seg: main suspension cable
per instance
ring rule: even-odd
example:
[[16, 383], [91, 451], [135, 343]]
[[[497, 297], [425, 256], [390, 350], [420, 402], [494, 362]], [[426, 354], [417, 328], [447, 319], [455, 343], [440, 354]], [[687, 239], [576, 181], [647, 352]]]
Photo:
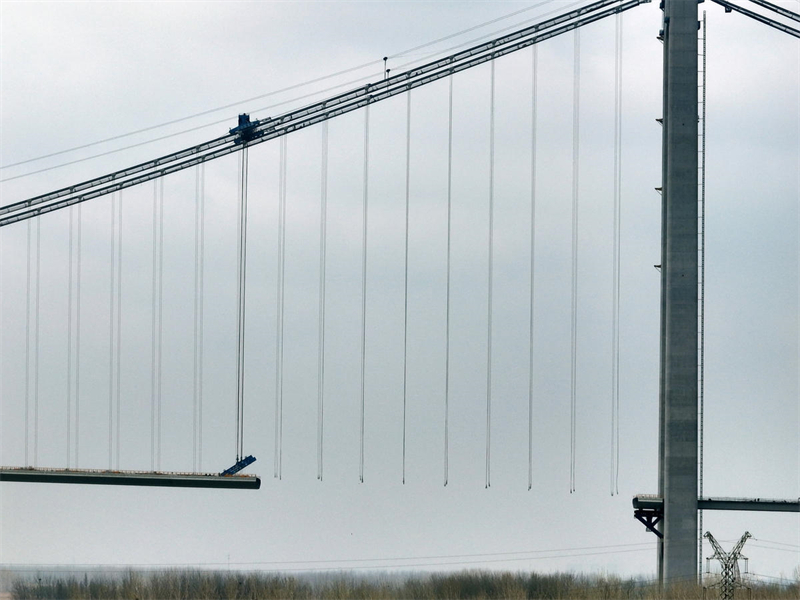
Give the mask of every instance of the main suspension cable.
[[450, 381], [450, 320], [451, 314], [450, 299], [451, 277], [451, 240], [452, 218], [452, 159], [453, 125], [453, 77], [452, 74], [449, 78], [448, 123], [447, 208], [447, 249], [446, 302], [446, 328], [445, 337], [446, 341], [445, 364], [444, 451], [444, 486], [447, 486], [449, 479], [449, 403]]
[[579, 190], [579, 151], [580, 77], [580, 29], [575, 29], [574, 34], [574, 70], [573, 93], [573, 162], [572, 185], [572, 275], [571, 352], [571, 426], [570, 493], [575, 492], [576, 433], [577, 359], [577, 312], [578, 290], [578, 212]]
[[486, 438], [485, 461], [485, 488], [490, 487], [491, 452], [491, 410], [492, 388], [492, 321], [493, 279], [493, 253], [494, 249], [493, 236], [494, 204], [494, 166], [495, 158], [494, 154], [495, 138], [495, 62], [494, 59], [491, 63], [490, 110], [490, 130], [489, 191], [488, 257], [487, 322], [487, 380], [486, 403]]
[[614, 175], [613, 272], [612, 343], [612, 385], [611, 478], [611, 496], [618, 494], [619, 463], [619, 392], [620, 350], [619, 346], [620, 326], [620, 304], [621, 218], [621, 157], [622, 111], [622, 15], [617, 13], [615, 33], [615, 119], [614, 142]]
[[276, 357], [276, 391], [275, 424], [275, 466], [274, 477], [280, 480], [282, 476], [283, 385], [283, 340], [284, 318], [284, 279], [285, 257], [285, 223], [287, 142], [285, 136], [280, 139], [279, 152], [279, 208], [278, 243], [277, 314]]
[[407, 386], [408, 372], [407, 363], [408, 347], [407, 343], [408, 337], [408, 269], [409, 247], [409, 219], [410, 197], [410, 154], [411, 132], [411, 89], [406, 94], [407, 101], [406, 110], [406, 153], [405, 176], [405, 227], [404, 234], [405, 238], [404, 263], [404, 327], [403, 350], [403, 420], [402, 443], [402, 483], [405, 484], [406, 461], [407, 408]]
[[365, 377], [366, 355], [366, 298], [367, 284], [368, 198], [369, 158], [369, 105], [365, 106], [364, 137], [363, 182], [363, 220], [362, 252], [361, 329], [361, 378], [360, 401], [360, 456], [359, 473], [360, 483], [364, 481], [365, 404]]
[[536, 174], [537, 128], [538, 72], [538, 45], [532, 45], [532, 99], [531, 108], [532, 112], [531, 141], [531, 215], [530, 256], [530, 292], [529, 341], [529, 375], [528, 398], [528, 490], [532, 490], [533, 476], [533, 417], [534, 373], [534, 309], [535, 273], [535, 235], [536, 213]]
[[325, 331], [326, 280], [327, 212], [328, 176], [328, 155], [329, 147], [328, 142], [329, 128], [328, 121], [324, 121], [321, 128], [321, 183], [320, 206], [320, 267], [319, 300], [318, 381], [318, 395], [317, 466], [318, 470], [317, 475], [318, 480], [323, 481], [324, 403]]
[[[253, 97], [245, 99], [214, 108], [202, 111], [136, 130], [76, 146], [8, 164], [0, 165], [0, 170], [6, 169], [68, 153], [154, 130], [231, 108], [253, 101], [276, 95], [369, 67], [378, 64], [381, 60], [375, 60], [342, 70]], [[386, 58], [399, 58], [406, 57], [416, 51], [445, 41], [537, 8], [552, 2], [554, 0], [545, 0], [535, 5], [527, 7], [454, 33], [402, 51]], [[290, 100], [290, 102], [321, 93], [325, 90], [318, 90]], [[194, 130], [225, 122], [221, 121], [193, 128]], [[143, 141], [140, 145], [153, 142], [164, 138], [158, 138]], [[459, 43], [455, 48], [462, 47], [475, 40]], [[482, 35], [480, 40], [500, 32]], [[520, 25], [520, 23], [500, 30], [504, 31]], [[552, 13], [552, 11], [538, 16], [537, 19]], [[334, 87], [351, 84], [351, 81]], [[528, 19], [522, 23], [528, 23], [532, 19]], [[177, 135], [187, 132], [182, 130]]]
[[[561, 34], [619, 11], [630, 9], [650, 0], [627, 0], [620, 5], [617, 0], [599, 0], [581, 8], [432, 62], [411, 70], [292, 111], [279, 116], [258, 121], [250, 145], [264, 142], [333, 117], [362, 108], [367, 105], [448, 76], [452, 73], [476, 66]], [[112, 192], [194, 166], [200, 162], [216, 159], [239, 150], [235, 134], [227, 134], [199, 145], [90, 180], [2, 207], [0, 211], [4, 216], [0, 220], [0, 227]]]

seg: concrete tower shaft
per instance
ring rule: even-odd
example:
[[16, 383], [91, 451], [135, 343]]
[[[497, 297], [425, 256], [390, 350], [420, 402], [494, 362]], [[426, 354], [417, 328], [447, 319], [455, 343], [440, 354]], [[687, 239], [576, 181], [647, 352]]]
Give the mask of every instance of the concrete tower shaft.
[[663, 540], [659, 547], [659, 570], [665, 584], [697, 581], [698, 419], [698, 81], [698, 10], [696, 0], [664, 0], [663, 40], [664, 44], [664, 70], [662, 220], [662, 260], [660, 424], [659, 457], [659, 491], [664, 500]]

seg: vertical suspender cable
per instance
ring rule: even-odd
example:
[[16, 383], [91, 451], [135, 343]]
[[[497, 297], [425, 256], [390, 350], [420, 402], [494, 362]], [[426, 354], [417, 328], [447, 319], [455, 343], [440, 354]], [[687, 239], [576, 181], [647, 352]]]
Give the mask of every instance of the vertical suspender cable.
[[321, 185], [320, 208], [320, 267], [319, 300], [318, 381], [317, 448], [317, 478], [322, 482], [323, 476], [324, 394], [325, 338], [326, 263], [327, 196], [328, 178], [328, 120], [322, 122], [321, 131]]
[[246, 145], [243, 151], [243, 159], [242, 192], [243, 196], [242, 235], [242, 260], [241, 275], [242, 279], [241, 286], [241, 321], [240, 328], [241, 350], [240, 384], [241, 394], [241, 403], [240, 444], [240, 454], [244, 457], [243, 445], [244, 423], [245, 395], [245, 345], [246, 323], [246, 245], [247, 223], [247, 205], [248, 189], [249, 167], [249, 151]]
[[275, 465], [274, 478], [282, 479], [282, 436], [283, 408], [283, 331], [284, 321], [283, 317], [284, 307], [285, 225], [286, 177], [286, 160], [287, 148], [286, 135], [280, 138], [279, 179], [279, 211], [278, 240], [277, 323], [276, 348], [276, 398], [275, 431]]
[[535, 266], [535, 235], [536, 213], [536, 167], [537, 133], [538, 67], [538, 45], [532, 45], [532, 115], [531, 138], [531, 199], [530, 274], [529, 359], [528, 419], [528, 490], [532, 490], [533, 472], [533, 398], [534, 376], [534, 314]]
[[485, 488], [490, 487], [491, 447], [491, 407], [492, 385], [492, 310], [493, 288], [493, 224], [494, 202], [494, 155], [495, 133], [495, 61], [491, 60], [490, 107], [490, 139], [489, 184], [489, 211], [488, 244], [487, 333], [487, 382], [486, 405], [486, 438], [485, 461]]
[[243, 206], [242, 199], [243, 167], [242, 154], [237, 153], [237, 241], [238, 245], [237, 260], [237, 330], [236, 365], [237, 372], [236, 377], [236, 402], [235, 449], [236, 463], [240, 458], [240, 433], [241, 385], [240, 371], [241, 363], [241, 321], [242, 313], [241, 309], [242, 299], [241, 287], [242, 281], [242, 220]]
[[[698, 434], [699, 442], [699, 478], [698, 487], [699, 497], [703, 498], [704, 466], [704, 348], [705, 282], [705, 195], [706, 185], [705, 181], [706, 171], [706, 86], [707, 80], [706, 73], [707, 63], [706, 59], [707, 29], [706, 13], [704, 10], [703, 14], [702, 75], [702, 113], [701, 117], [702, 127], [701, 165], [700, 210], [700, 287], [699, 294], [700, 298], [699, 311], [700, 316], [699, 331], [699, 384], [698, 388], [699, 396], [699, 430]], [[703, 519], [703, 510], [698, 510], [698, 516], [699, 536], [698, 534], [699, 583], [702, 584]]]
[[407, 384], [408, 374], [407, 363], [408, 315], [408, 268], [409, 246], [409, 218], [410, 196], [410, 151], [411, 129], [411, 89], [407, 92], [406, 121], [406, 152], [405, 195], [405, 230], [404, 281], [404, 304], [403, 381], [403, 422], [402, 445], [402, 482], [405, 483], [406, 460], [407, 400]]
[[571, 427], [570, 492], [575, 492], [576, 419], [577, 347], [578, 246], [579, 149], [580, 51], [580, 30], [576, 29], [574, 33], [574, 76], [573, 99], [573, 165], [572, 188], [572, 281], [571, 346]]
[[26, 281], [26, 321], [25, 354], [25, 399], [24, 424], [25, 428], [24, 439], [24, 458], [25, 466], [29, 466], [29, 414], [30, 392], [30, 348], [31, 294], [32, 230], [32, 222], [28, 219], [27, 228], [27, 258]]
[[621, 275], [622, 195], [622, 139], [623, 131], [622, 127], [623, 107], [623, 31], [624, 15], [619, 14], [619, 85], [618, 89], [619, 99], [619, 127], [618, 131], [619, 149], [619, 154], [617, 165], [618, 197], [619, 197], [617, 227], [618, 234], [617, 273], [617, 336], [616, 359], [616, 374], [617, 384], [615, 406], [616, 417], [615, 444], [616, 448], [615, 463], [615, 494], [619, 495], [620, 451], [620, 405], [619, 388], [620, 354], [619, 331], [620, 327]]
[[204, 384], [203, 370], [204, 364], [203, 360], [204, 354], [204, 290], [205, 226], [205, 163], [201, 163], [200, 168], [200, 235], [199, 274], [198, 345], [198, 463], [198, 471], [202, 471], [203, 431], [203, 394]]
[[151, 451], [151, 470], [155, 471], [155, 458], [156, 436], [155, 438], [157, 377], [156, 364], [157, 330], [158, 254], [158, 180], [154, 180], [153, 185], [152, 256], [151, 321], [151, 421], [150, 425]]
[[197, 470], [202, 472], [203, 428], [203, 360], [204, 338], [204, 276], [205, 216], [205, 163], [201, 163], [200, 168], [199, 213], [199, 237], [200, 241], [199, 248], [199, 260], [198, 305], [197, 320], [198, 324], [197, 351], [197, 425], [198, 447]]
[[36, 219], [36, 263], [35, 278], [36, 282], [35, 303], [35, 310], [34, 349], [34, 366], [33, 370], [34, 384], [34, 455], [33, 462], [34, 466], [38, 466], [39, 401], [39, 365], [40, 345], [39, 341], [40, 325], [40, 292], [41, 242], [41, 218]]
[[[4, 398], [3, 357], [3, 308], [3, 299], [4, 295], [3, 288], [3, 237], [0, 235], [0, 399]], [[67, 464], [69, 464], [69, 399], [68, 401], [67, 424]], [[2, 402], [0, 402], [0, 421], [2, 421]]]
[[155, 471], [155, 388], [156, 384], [155, 369], [156, 327], [156, 305], [157, 277], [156, 273], [157, 269], [157, 194], [157, 180], [153, 181], [153, 208], [152, 231], [152, 258], [151, 305], [151, 388], [150, 427], [151, 470]]
[[[71, 411], [72, 399], [72, 362], [73, 302], [73, 272], [74, 250], [74, 219], [75, 207], [71, 206], [69, 210], [69, 247], [68, 262], [67, 329], [67, 374], [66, 433], [66, 465], [68, 469], [72, 465], [70, 464], [71, 452], [71, 433], [72, 425], [71, 421], [72, 417]], [[2, 324], [0, 324], [0, 333], [2, 330]]]
[[246, 251], [247, 217], [248, 157], [248, 149], [245, 144], [240, 159], [241, 171], [239, 187], [240, 197], [239, 213], [240, 219], [239, 223], [238, 294], [238, 317], [237, 332], [238, 336], [237, 365], [237, 461], [244, 456], [243, 445], [245, 382], [245, 343], [246, 321]]
[[116, 458], [117, 470], [120, 466], [120, 446], [121, 416], [121, 357], [122, 293], [122, 252], [123, 232], [122, 228], [123, 206], [123, 192], [119, 191], [118, 214], [118, 225], [119, 229], [118, 234], [117, 259], [117, 309], [116, 313], [117, 321], [116, 374]]
[[109, 342], [108, 355], [109, 359], [108, 368], [108, 467], [109, 471], [113, 468], [112, 460], [113, 453], [112, 446], [114, 383], [114, 364], [115, 314], [115, 293], [116, 243], [116, 228], [117, 200], [116, 193], [112, 193], [110, 209], [111, 225], [110, 255], [109, 274]]
[[203, 344], [203, 284], [204, 250], [204, 164], [200, 164], [196, 169], [195, 230], [194, 310], [193, 325], [194, 360], [193, 365], [193, 469], [197, 471], [201, 470], [202, 444], [202, 412], [203, 368], [202, 362]]
[[452, 73], [449, 77], [448, 131], [447, 202], [447, 264], [446, 287], [446, 328], [445, 337], [446, 341], [445, 364], [445, 399], [444, 440], [444, 485], [448, 485], [449, 475], [449, 395], [450, 373], [450, 303], [451, 269], [452, 188], [452, 152], [453, 130], [453, 76]]
[[622, 123], [622, 15], [617, 14], [615, 32], [615, 119], [614, 142], [614, 198], [613, 231], [613, 259], [612, 342], [612, 378], [611, 411], [612, 422], [611, 433], [611, 471], [610, 492], [612, 496], [618, 493], [619, 463], [619, 372], [620, 350], [619, 346], [620, 324], [620, 305], [621, 219], [621, 145]]
[[197, 452], [198, 438], [197, 434], [198, 412], [197, 402], [198, 394], [198, 312], [199, 292], [198, 288], [199, 280], [199, 230], [200, 214], [199, 207], [200, 185], [200, 166], [195, 167], [195, 221], [194, 240], [195, 244], [194, 251], [194, 288], [193, 321], [193, 401], [192, 405], [193, 435], [192, 443], [193, 453], [193, 471], [197, 473]]
[[365, 373], [366, 351], [366, 306], [367, 272], [368, 197], [369, 137], [369, 104], [365, 107], [364, 136], [363, 189], [363, 207], [362, 264], [362, 283], [361, 298], [362, 302], [361, 313], [361, 375], [360, 404], [360, 457], [359, 474], [360, 482], [364, 482], [364, 449], [365, 427]]
[[[0, 235], [0, 399], [4, 398], [3, 357], [3, 295], [3, 237]], [[69, 397], [68, 395], [67, 416], [67, 465], [69, 465]], [[2, 421], [2, 402], [0, 402], [0, 421]]]
[[163, 326], [163, 245], [164, 231], [163, 212], [164, 180], [162, 177], [159, 181], [158, 207], [159, 209], [159, 242], [158, 265], [158, 329], [157, 350], [158, 354], [157, 373], [157, 443], [156, 466], [160, 471], [161, 465], [161, 443], [162, 437], [161, 433], [162, 417], [162, 348]]
[[76, 290], [75, 296], [76, 300], [75, 343], [75, 460], [74, 464], [77, 469], [79, 465], [79, 434], [80, 430], [79, 426], [80, 406], [80, 370], [81, 348], [80, 336], [81, 332], [81, 275], [82, 271], [81, 267], [82, 243], [82, 208], [79, 203], [76, 210], [77, 231], [76, 240], [77, 244], [76, 253], [76, 282], [75, 286]]

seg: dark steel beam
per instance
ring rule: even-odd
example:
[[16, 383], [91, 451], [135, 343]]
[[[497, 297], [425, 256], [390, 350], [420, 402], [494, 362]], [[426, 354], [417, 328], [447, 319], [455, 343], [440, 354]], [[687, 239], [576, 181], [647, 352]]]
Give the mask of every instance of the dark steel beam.
[[790, 35], [800, 38], [800, 30], [794, 29], [760, 14], [743, 8], [725, 0], [710, 0], [724, 7], [727, 12], [736, 11], [753, 19]]
[[698, 508], [705, 510], [725, 510], [748, 511], [789, 512], [800, 512], [800, 499], [796, 500], [765, 499], [729, 498], [702, 498], [698, 500]]
[[794, 20], [800, 22], [800, 15], [782, 7], [766, 1], [767, 0], [749, 0], [758, 5], [773, 11], [783, 16]]
[[[697, 510], [725, 510], [748, 511], [784, 512], [800, 512], [800, 497], [796, 500], [788, 499], [741, 498], [719, 497], [715, 498], [698, 498], [697, 503]], [[633, 498], [633, 506], [636, 511], [655, 511], [663, 515], [663, 498], [650, 495], [638, 495]]]
[[260, 489], [261, 479], [254, 475], [240, 475], [224, 476], [216, 474], [155, 472], [89, 470], [65, 469], [16, 468], [0, 467], [0, 482], [49, 483], [104, 485], [145, 486], [199, 488], [224, 489]]

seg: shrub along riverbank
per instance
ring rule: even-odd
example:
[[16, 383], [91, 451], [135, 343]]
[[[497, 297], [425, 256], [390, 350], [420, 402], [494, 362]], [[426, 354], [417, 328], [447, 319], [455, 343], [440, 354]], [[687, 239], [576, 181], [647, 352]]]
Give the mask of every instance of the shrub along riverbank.
[[[16, 599], [121, 599], [125, 600], [242, 599], [431, 599], [586, 599], [652, 599], [663, 598], [652, 580], [569, 574], [506, 573], [483, 571], [467, 571], [435, 574], [423, 573], [410, 574], [358, 575], [346, 573], [293, 576], [279, 574], [170, 570], [157, 572], [130, 571], [120, 577], [65, 578], [21, 579], [14, 582], [10, 596]], [[800, 581], [788, 585], [752, 583], [752, 599], [795, 600], [800, 597]], [[667, 597], [678, 599], [703, 598], [703, 590], [696, 585], [673, 586]], [[717, 598], [716, 591], [708, 590], [706, 598]], [[746, 598], [747, 590], [741, 590], [742, 598]]]

